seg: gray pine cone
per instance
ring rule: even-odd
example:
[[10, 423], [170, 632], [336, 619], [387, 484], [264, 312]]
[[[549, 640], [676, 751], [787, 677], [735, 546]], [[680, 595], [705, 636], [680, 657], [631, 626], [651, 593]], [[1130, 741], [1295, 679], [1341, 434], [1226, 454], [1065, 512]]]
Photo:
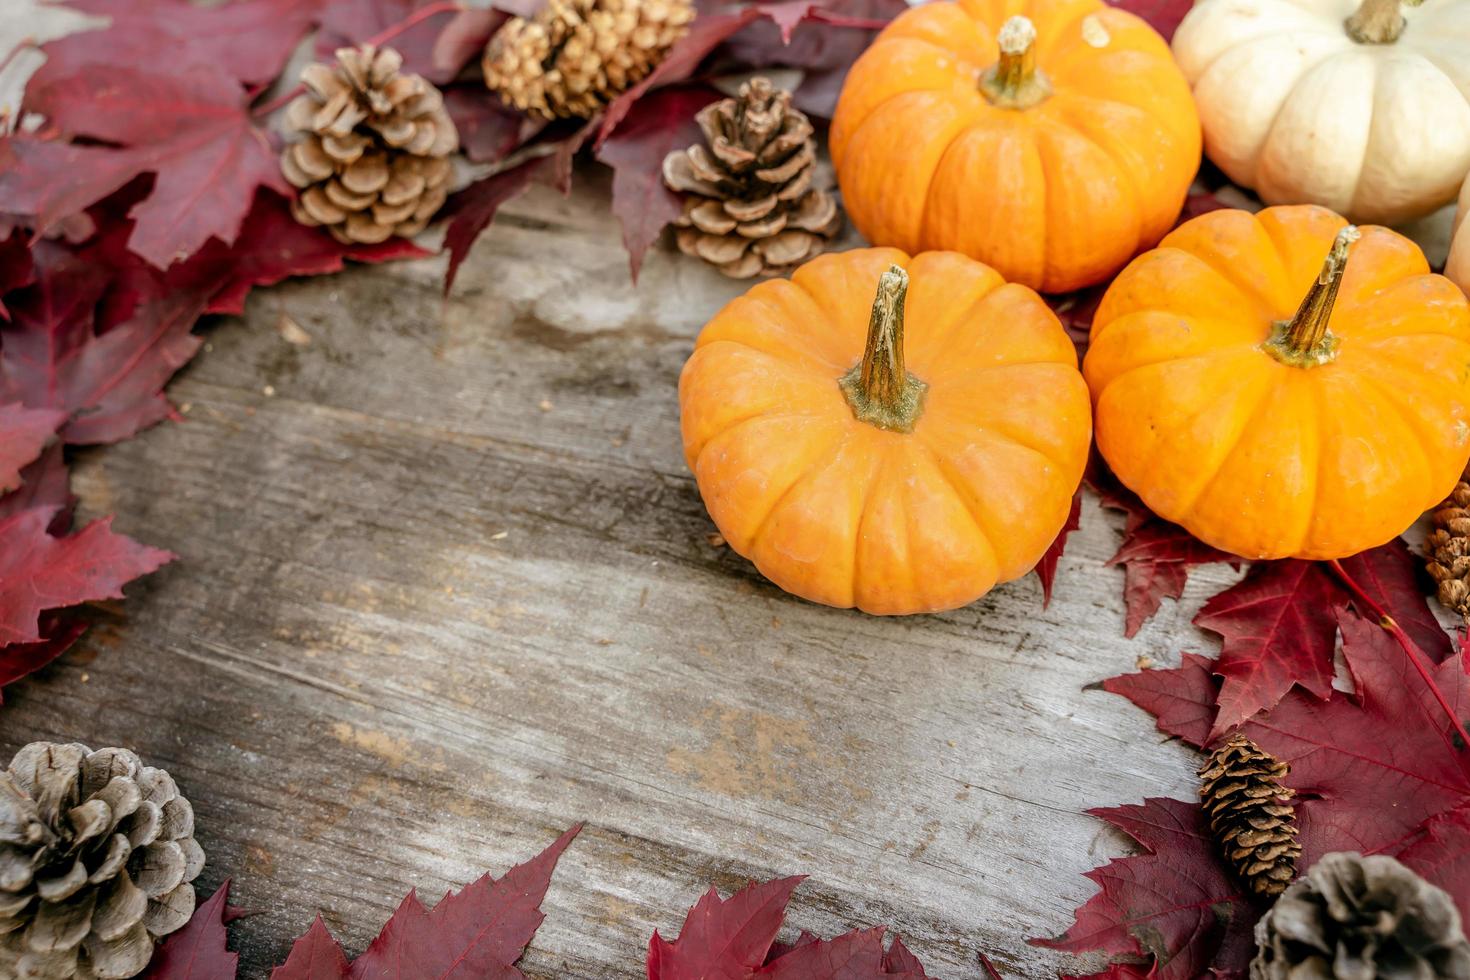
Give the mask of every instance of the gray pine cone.
[[174, 932], [188, 921], [196, 905], [192, 883], [206, 860], [193, 836], [194, 812], [166, 771], [146, 766], [127, 749], [107, 748], [93, 752], [83, 745], [36, 742], [21, 748], [0, 778], [0, 976], [33, 980], [59, 980], [134, 977], [149, 964], [156, 938]]
[[1254, 980], [1470, 980], [1470, 945], [1462, 930], [1460, 917], [1451, 897], [1393, 858], [1340, 852], [1324, 855], [1303, 878], [1289, 887], [1256, 926], [1257, 953], [1249, 972]]

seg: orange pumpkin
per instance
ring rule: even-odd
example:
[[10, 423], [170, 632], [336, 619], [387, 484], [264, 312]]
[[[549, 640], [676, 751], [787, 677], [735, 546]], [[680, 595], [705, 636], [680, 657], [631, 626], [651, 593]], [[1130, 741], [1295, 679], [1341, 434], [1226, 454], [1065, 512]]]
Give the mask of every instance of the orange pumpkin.
[[1166, 233], [1175, 221], [1200, 160], [1201, 130], [1191, 93], [1164, 40], [1139, 18], [1095, 0], [937, 0], [906, 11], [890, 24], [851, 68], [830, 131], [830, 146], [848, 216], [869, 241], [908, 250], [955, 249], [991, 265], [1009, 280], [1047, 291], [1066, 291], [1102, 281]]
[[1422, 252], [1408, 239], [1381, 227], [1353, 228], [1330, 210], [1314, 206], [1271, 207], [1256, 215], [1230, 210], [1212, 212], [1185, 223], [1129, 266], [1109, 288], [1096, 314], [1084, 370], [1094, 399], [1098, 447], [1119, 478], [1154, 511], [1216, 547], [1248, 558], [1337, 559], [1383, 543], [1398, 535], [1451, 491], [1470, 456], [1470, 309], [1457, 287], [1430, 271]]
[[1073, 347], [1050, 308], [1029, 288], [1005, 283], [995, 270], [956, 253], [927, 253], [911, 258], [897, 249], [872, 248], [821, 257], [799, 268], [790, 280], [765, 281], [730, 303], [705, 327], [679, 381], [684, 452], [714, 522], [730, 546], [781, 588], [812, 601], [881, 614], [917, 613], [958, 607], [1031, 570], [1063, 526], [1090, 444], [1090, 408]]

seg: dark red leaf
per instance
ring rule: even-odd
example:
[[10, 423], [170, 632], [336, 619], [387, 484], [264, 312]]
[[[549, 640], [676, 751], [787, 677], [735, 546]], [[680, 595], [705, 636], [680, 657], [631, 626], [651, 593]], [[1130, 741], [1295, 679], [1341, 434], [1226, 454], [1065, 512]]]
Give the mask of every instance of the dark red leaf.
[[[1403, 842], [1431, 817], [1470, 804], [1470, 748], [1460, 743], [1444, 711], [1389, 632], [1350, 611], [1339, 610], [1338, 621], [1343, 637], [1343, 650], [1358, 690], [1353, 698], [1336, 692], [1325, 703], [1295, 689], [1274, 708], [1241, 727], [1260, 746], [1292, 765], [1287, 782], [1305, 797], [1299, 806], [1305, 867], [1323, 853], [1338, 850], [1378, 851]], [[1470, 718], [1470, 682], [1457, 655], [1431, 668], [1431, 675], [1459, 718]]]
[[56, 515], [48, 529], [52, 535], [63, 535], [70, 529], [71, 512], [74, 501], [69, 492], [69, 478], [61, 442], [57, 442], [44, 449], [39, 457], [20, 471], [21, 487], [0, 497], [0, 520], [30, 509], [45, 508], [54, 511]]
[[1394, 856], [1428, 880], [1449, 892], [1459, 908], [1462, 920], [1470, 922], [1470, 807], [1462, 807], [1433, 818], [1423, 827], [1420, 837]]
[[650, 74], [613, 100], [605, 109], [596, 142], [598, 146], [607, 140], [644, 93], [658, 86], [687, 79], [704, 59], [721, 43], [762, 16], [760, 9], [750, 7], [737, 12], [702, 15], [695, 20], [686, 34], [672, 47], [667, 55]]
[[141, 306], [128, 321], [97, 337], [91, 331], [91, 309], [84, 304], [90, 293], [82, 293], [78, 310], [58, 284], [48, 279], [29, 289], [38, 293], [16, 303], [14, 322], [0, 330], [0, 400], [19, 400], [31, 407], [63, 409], [72, 419], [61, 432], [68, 443], [106, 443], [126, 438], [166, 417], [172, 409], [161, 391], [170, 376], [193, 356], [202, 340], [190, 332], [205, 304], [199, 295], [180, 292]]
[[0, 647], [0, 686], [7, 685], [38, 670], [58, 657], [73, 645], [87, 629], [87, 623], [79, 620], [66, 620], [54, 613], [42, 614], [39, 630], [43, 639], [33, 643], [12, 644]]
[[237, 81], [250, 85], [264, 85], [279, 75], [293, 49], [311, 27], [320, 4], [315, 0], [236, 0], [227, 4], [200, 5], [189, 0], [68, 0], [69, 7], [111, 19], [108, 28], [71, 35], [44, 46], [48, 60], [32, 81], [40, 87], [90, 65], [101, 64], [130, 67], [163, 65], [170, 71], [182, 74], [199, 65], [221, 70]]
[[462, 150], [470, 161], [477, 163], [498, 163], [540, 131], [545, 125], [505, 106], [496, 98], [488, 97], [482, 83], [477, 81], [467, 85], [451, 87], [444, 92], [446, 109], [456, 125]]
[[1149, 852], [1143, 855], [1121, 858], [1086, 874], [1101, 890], [1077, 911], [1075, 924], [1061, 938], [1032, 941], [1038, 945], [1076, 953], [1101, 951], [1118, 956], [1150, 956], [1153, 964], [1147, 975], [1158, 980], [1194, 980], [1205, 975], [1242, 976], [1253, 951], [1251, 932], [1258, 913], [1243, 897], [1217, 857], [1217, 848], [1198, 804], [1154, 797], [1141, 804], [1088, 811], [1126, 832]]
[[12, 232], [4, 241], [0, 241], [0, 319], [9, 320], [9, 314], [3, 302], [6, 294], [14, 290], [30, 284], [34, 279], [34, 268], [29, 246], [25, 236], [17, 232]]
[[[436, 75], [447, 80], [455, 78], [465, 66], [480, 56], [495, 33], [507, 20], [509, 15], [500, 10], [484, 8], [472, 8], [458, 12], [448, 21], [435, 39], [431, 51], [431, 64]], [[488, 98], [485, 86], [479, 85], [481, 101], [497, 102], [493, 96]]]
[[1109, 0], [1110, 4], [1140, 17], [1163, 36], [1166, 41], [1171, 39], [1179, 24], [1192, 7], [1192, 0]]
[[239, 917], [239, 911], [227, 905], [230, 883], [228, 878], [211, 898], [197, 908], [189, 922], [159, 945], [147, 969], [140, 976], [140, 980], [235, 980], [239, 955], [227, 950], [227, 923]]
[[318, 915], [307, 933], [296, 940], [285, 963], [272, 970], [270, 980], [345, 980], [349, 974], [349, 964], [339, 944]]
[[43, 612], [97, 600], [122, 597], [122, 585], [153, 571], [176, 557], [168, 552], [149, 548], [110, 530], [111, 517], [96, 521], [77, 533], [63, 538], [52, 537], [47, 530], [56, 512], [50, 509], [34, 509], [0, 519], [0, 540], [7, 544], [0, 556], [0, 646], [16, 643], [34, 643], [43, 639], [38, 620]]
[[38, 458], [46, 445], [56, 434], [57, 430], [67, 419], [67, 412], [50, 409], [29, 409], [18, 403], [0, 404], [0, 495], [22, 484], [21, 470]]
[[629, 254], [631, 275], [635, 283], [645, 253], [667, 225], [682, 213], [682, 198], [665, 185], [662, 175], [662, 162], [669, 153], [700, 141], [700, 132], [694, 114], [720, 97], [719, 93], [704, 86], [678, 86], [657, 90], [633, 105], [621, 126], [596, 149], [597, 159], [613, 168], [612, 210], [622, 225], [624, 245]]
[[883, 928], [856, 930], [832, 940], [821, 940], [806, 933], [790, 947], [775, 942], [791, 894], [804, 878], [797, 876], [748, 886], [726, 900], [712, 887], [689, 912], [676, 940], [666, 941], [656, 931], [649, 944], [647, 967], [648, 980], [765, 980], [875, 980], [886, 977], [926, 980], [925, 973], [911, 953], [896, 940], [886, 953], [882, 945]]
[[461, 66], [435, 63], [435, 50], [441, 34], [462, 12], [436, 0], [330, 0], [320, 20], [321, 27], [315, 44], [319, 60], [330, 60], [337, 48], [357, 45], [390, 31], [407, 21], [420, 11], [433, 6], [442, 9], [394, 35], [388, 43], [403, 55], [405, 71], [419, 74], [438, 85], [452, 80]]
[[424, 257], [431, 254], [407, 239], [393, 238], [377, 245], [344, 245], [320, 229], [305, 227], [292, 218], [287, 200], [272, 192], [261, 190], [233, 246], [212, 239], [190, 259], [172, 268], [158, 281], [163, 292], [183, 292], [210, 297], [207, 313], [236, 314], [243, 312], [245, 299], [253, 287], [274, 284], [290, 277], [324, 275], [342, 270], [347, 260], [369, 263]]
[[[126, 149], [102, 151], [111, 157], [97, 164], [111, 184], [118, 175], [115, 168], [125, 162], [132, 175], [148, 172], [157, 174], [153, 192], [130, 212], [135, 224], [128, 247], [161, 270], [196, 252], [211, 236], [233, 244], [260, 185], [290, 193], [264, 132], [254, 125], [238, 83], [225, 73], [197, 68], [184, 76], [163, 75], [128, 67], [90, 65], [33, 92], [34, 107], [65, 133], [116, 143]], [[10, 202], [7, 183], [0, 183], [0, 211], [28, 213]], [[68, 215], [52, 210], [38, 212], [38, 224], [45, 227]], [[75, 196], [66, 196], [68, 207], [75, 204]]]
[[471, 980], [486, 977], [520, 978], [522, 974], [513, 967], [543, 921], [540, 905], [559, 857], [582, 827], [577, 824], [531, 861], [514, 867], [497, 881], [487, 874], [458, 893], [449, 892], [431, 911], [426, 911], [411, 891], [365, 952], [351, 964], [350, 976], [356, 980], [417, 980], [424, 977]]
[[1054, 580], [1059, 560], [1064, 552], [1066, 542], [1070, 534], [1080, 527], [1081, 492], [1080, 487], [1074, 496], [1067, 520], [1063, 527], [1035, 567], [1034, 571], [1041, 583], [1043, 590], [1043, 607], [1049, 606], [1052, 595]]
[[140, 173], [142, 166], [136, 154], [101, 147], [25, 138], [0, 139], [0, 215], [13, 215], [42, 232], [61, 228], [63, 223], [130, 182]]
[[[1224, 679], [1214, 731], [1216, 735], [1278, 702], [1295, 683], [1319, 698], [1327, 698], [1331, 689], [1338, 610], [1353, 598], [1326, 563], [1286, 560], [1256, 563], [1243, 581], [1208, 601], [1193, 623], [1221, 635], [1224, 644], [1215, 669]], [[1434, 618], [1416, 581], [1416, 561], [1400, 539], [1342, 561], [1343, 569], [1382, 604], [1425, 651], [1438, 662], [1450, 653], [1449, 639]]]
[[1219, 682], [1213, 673], [1214, 662], [1202, 656], [1185, 653], [1179, 668], [1157, 668], [1111, 678], [1102, 682], [1102, 689], [1125, 697], [1154, 716], [1159, 729], [1198, 748], [1207, 743], [1216, 713], [1215, 701], [1219, 691]]

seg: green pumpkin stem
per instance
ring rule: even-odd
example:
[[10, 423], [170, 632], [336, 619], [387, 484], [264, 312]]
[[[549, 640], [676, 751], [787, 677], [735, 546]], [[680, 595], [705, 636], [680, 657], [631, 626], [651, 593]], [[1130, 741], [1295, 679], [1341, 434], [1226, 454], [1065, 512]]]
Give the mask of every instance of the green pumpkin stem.
[[[1400, 0], [1363, 0], [1356, 11], [1344, 21], [1344, 27], [1349, 37], [1357, 43], [1368, 44], [1391, 44], [1398, 40], [1407, 23], [1400, 10]], [[1417, 6], [1423, 0], [1402, 0], [1412, 6]]]
[[1002, 108], [1027, 109], [1043, 101], [1053, 93], [1050, 81], [1036, 65], [1035, 43], [1037, 34], [1034, 24], [1026, 17], [1018, 15], [1010, 18], [1002, 26], [996, 37], [1000, 52], [999, 62], [984, 73], [980, 81], [981, 91], [992, 104]]
[[1299, 367], [1310, 367], [1329, 363], [1337, 357], [1338, 338], [1327, 329], [1348, 259], [1349, 247], [1360, 238], [1360, 231], [1353, 225], [1347, 225], [1338, 232], [1319, 274], [1291, 320], [1278, 322], [1265, 346], [1282, 363]]
[[900, 432], [911, 432], [922, 413], [926, 383], [906, 372], [904, 362], [904, 308], [909, 279], [905, 270], [895, 264], [880, 276], [872, 310], [864, 355], [838, 382], [857, 419], [880, 428]]

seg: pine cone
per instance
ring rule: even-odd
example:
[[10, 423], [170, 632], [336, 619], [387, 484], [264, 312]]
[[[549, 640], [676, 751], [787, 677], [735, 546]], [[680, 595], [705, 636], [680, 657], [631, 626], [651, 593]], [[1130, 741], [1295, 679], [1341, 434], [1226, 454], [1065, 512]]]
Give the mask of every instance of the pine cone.
[[1427, 543], [1431, 557], [1427, 567], [1429, 574], [1436, 582], [1438, 599], [1442, 605], [1470, 620], [1470, 485], [1463, 475], [1450, 496], [1433, 515], [1433, 529], [1428, 536]]
[[664, 182], [672, 189], [685, 194], [683, 214], [676, 221], [676, 241], [681, 251], [708, 261], [733, 278], [747, 278], [760, 274], [780, 274], [819, 254], [841, 226], [841, 218], [831, 192], [812, 186], [817, 152], [811, 123], [803, 113], [791, 107], [791, 93], [775, 89], [769, 80], [758, 76], [743, 84], [738, 96], [708, 106], [696, 116], [707, 143], [668, 154], [663, 163]]
[[303, 191], [293, 206], [293, 215], [304, 225], [322, 226], [343, 243], [379, 243], [394, 235], [408, 237], [421, 232], [446, 200], [452, 169], [448, 156], [458, 148], [458, 136], [437, 89], [418, 75], [400, 73], [402, 58], [395, 50], [368, 45], [337, 50], [337, 65], [312, 64], [300, 76], [307, 92], [290, 103], [283, 121], [288, 139], [294, 139], [281, 156], [282, 171], [290, 183]]
[[1298, 842], [1294, 806], [1289, 802], [1296, 794], [1282, 782], [1291, 767], [1267, 753], [1241, 733], [1235, 733], [1210, 755], [1200, 770], [1202, 803], [1212, 830], [1228, 862], [1255, 895], [1267, 897], [1279, 895], [1294, 878], [1301, 847]]
[[1286, 890], [1256, 926], [1257, 954], [1250, 968], [1251, 980], [1420, 980], [1470, 980], [1470, 944], [1463, 934], [1461, 920], [1451, 897], [1391, 857], [1342, 852], [1324, 855], [1303, 878]]
[[35, 742], [21, 748], [0, 778], [0, 976], [51, 980], [134, 977], [148, 965], [156, 938], [174, 932], [189, 920], [196, 902], [191, 883], [206, 862], [193, 836], [194, 812], [167, 772], [144, 765], [133, 752], [115, 747], [92, 752], [83, 745]]
[[534, 19], [512, 18], [495, 34], [482, 57], [485, 83], [511, 106], [545, 119], [560, 117], [591, 118], [614, 98], [647, 76], [685, 33], [695, 14], [692, 0], [551, 0]]

